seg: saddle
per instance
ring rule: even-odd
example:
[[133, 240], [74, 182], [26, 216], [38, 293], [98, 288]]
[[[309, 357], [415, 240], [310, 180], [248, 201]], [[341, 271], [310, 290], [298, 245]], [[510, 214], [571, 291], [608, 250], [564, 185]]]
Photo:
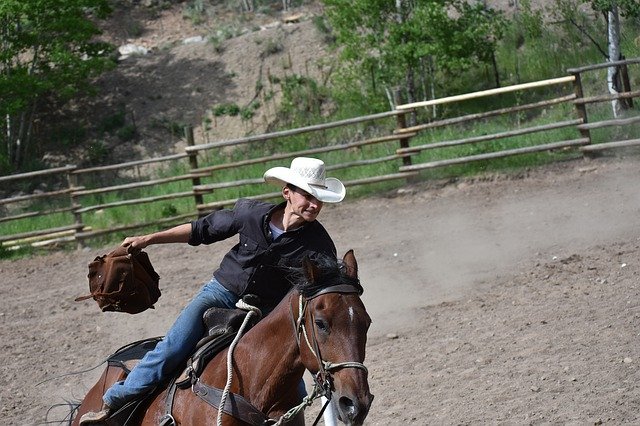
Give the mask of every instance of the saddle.
[[[198, 343], [194, 352], [189, 358], [185, 367], [171, 380], [166, 402], [167, 414], [162, 425], [168, 425], [173, 424], [170, 414], [176, 387], [185, 388], [191, 386], [192, 381], [200, 375], [210, 360], [232, 342], [244, 322], [247, 312], [240, 309], [230, 309], [213, 307], [207, 310], [203, 316], [203, 320], [207, 329], [207, 333]], [[148, 352], [154, 349], [163, 337], [155, 337], [131, 343], [119, 349], [108, 358], [107, 365], [122, 368], [125, 378], [144, 356]], [[121, 425], [126, 424], [137, 415], [138, 409], [144, 407], [146, 401], [154, 394], [150, 394], [126, 404], [110, 417], [105, 424], [110, 425]], [[261, 319], [253, 316], [242, 331], [246, 332]], [[246, 303], [256, 306], [257, 301], [246, 295], [243, 299]]]
[[[187, 387], [191, 385], [192, 377], [199, 377], [202, 372], [210, 360], [219, 352], [231, 344], [241, 327], [247, 314], [245, 310], [237, 309], [211, 308], [204, 313], [203, 320], [208, 330], [207, 336], [201, 339], [196, 346], [195, 352], [188, 359], [186, 368], [182, 372], [175, 381], [177, 386], [181, 387]], [[252, 316], [244, 331], [245, 333], [256, 324], [259, 318]]]
[[[183, 376], [189, 378], [191, 374], [200, 375], [210, 360], [219, 352], [228, 346], [236, 335], [245, 319], [247, 312], [240, 309], [228, 309], [215, 307], [207, 310], [203, 316], [203, 320], [208, 330], [206, 336], [199, 341], [194, 352], [189, 358], [186, 366], [178, 377], [177, 383], [181, 384], [179, 379]], [[157, 344], [161, 341], [163, 337], [154, 337], [131, 343], [119, 349], [108, 358], [108, 364], [122, 368], [127, 375], [148, 352], [154, 349]], [[251, 318], [244, 331], [246, 332], [256, 324], [259, 318]]]

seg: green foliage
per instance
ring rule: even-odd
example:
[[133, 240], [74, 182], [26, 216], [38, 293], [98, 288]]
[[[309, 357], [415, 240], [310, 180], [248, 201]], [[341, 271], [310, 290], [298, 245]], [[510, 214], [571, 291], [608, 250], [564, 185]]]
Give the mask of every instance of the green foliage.
[[327, 100], [328, 94], [327, 90], [319, 86], [317, 82], [313, 79], [299, 75], [293, 74], [284, 78], [280, 82], [282, 89], [282, 99], [278, 115], [280, 123], [288, 127], [304, 125], [310, 124], [321, 117], [321, 106]]
[[264, 47], [262, 51], [262, 56], [264, 57], [276, 54], [281, 52], [284, 50], [284, 46], [282, 40], [278, 39], [274, 39], [268, 38], [264, 44]]
[[[405, 93], [410, 91], [407, 76], [412, 72], [415, 100], [423, 100], [491, 88], [495, 82], [503, 86], [565, 75], [568, 68], [601, 62], [606, 51], [606, 24], [601, 15], [595, 16], [584, 8], [584, 0], [559, 0], [547, 9], [542, 9], [538, 2], [521, 0], [511, 20], [475, 5], [461, 5], [455, 20], [450, 20], [442, 6], [450, 1], [431, 2], [423, 1], [413, 2], [412, 15], [403, 19], [412, 43], [402, 44], [400, 27], [395, 23], [399, 18], [394, 2], [350, 2], [338, 0], [326, 0], [327, 12], [331, 28], [342, 48], [341, 61], [332, 76], [330, 100], [338, 105], [334, 109], [360, 111], [364, 114], [390, 109], [395, 88], [406, 87]], [[637, 19], [628, 19], [623, 23], [622, 50], [628, 58], [637, 56], [639, 51], [637, 43], [634, 39], [639, 23]], [[437, 108], [438, 117], [458, 113], [460, 106], [444, 105]], [[384, 46], [392, 41], [400, 48], [394, 50]], [[434, 44], [426, 37], [430, 34], [437, 34]], [[476, 45], [482, 47], [476, 53], [472, 52]], [[420, 18], [411, 25], [414, 15]], [[411, 64], [411, 55], [418, 59]], [[472, 50], [466, 50], [465, 46], [473, 46]], [[412, 101], [404, 97], [403, 102]]]
[[241, 108], [239, 112], [241, 118], [246, 121], [246, 120], [250, 120], [255, 114], [256, 110], [260, 107], [260, 103], [258, 101], [254, 101], [246, 107]]
[[140, 37], [144, 33], [145, 29], [143, 24], [136, 20], [132, 19], [125, 19], [123, 23], [125, 33], [127, 34], [128, 38], [135, 38]]
[[126, 112], [123, 110], [121, 110], [109, 115], [102, 119], [98, 127], [98, 131], [105, 133], [111, 133], [115, 131], [125, 125], [125, 120]]
[[103, 164], [109, 153], [108, 148], [106, 144], [103, 140], [93, 140], [89, 146], [87, 151], [88, 159], [91, 164]]
[[30, 246], [23, 246], [16, 249], [10, 249], [1, 244], [0, 245], [0, 259], [17, 259], [22, 258], [29, 257], [36, 253], [36, 249]]
[[184, 132], [184, 128], [188, 125], [185, 123], [176, 121], [171, 119], [167, 117], [163, 117], [159, 118], [153, 118], [151, 125], [157, 128], [164, 129], [174, 136], [182, 136]]
[[234, 37], [239, 36], [242, 32], [241, 27], [237, 25], [227, 24], [216, 25], [216, 32], [208, 37], [208, 42], [213, 45], [214, 49], [217, 53], [222, 53], [224, 50], [223, 42]]
[[319, 15], [315, 15], [312, 19], [314, 26], [319, 33], [323, 35], [324, 41], [328, 44], [332, 44], [335, 42], [335, 38], [325, 16]]
[[136, 137], [137, 133], [136, 127], [132, 124], [127, 124], [122, 127], [116, 131], [116, 135], [119, 139], [120, 141], [125, 142], [133, 140]]
[[342, 47], [342, 58], [356, 67], [360, 75], [371, 78], [371, 88], [375, 91], [379, 81], [390, 87], [406, 87], [412, 98], [416, 96], [411, 79], [425, 59], [432, 58], [439, 68], [451, 72], [464, 70], [478, 63], [490, 62], [497, 42], [502, 36], [505, 22], [501, 14], [485, 7], [480, 2], [473, 4], [457, 0], [424, 0], [395, 2], [382, 0], [325, 0], [327, 17], [336, 35], [337, 44]]
[[114, 134], [118, 137], [120, 141], [126, 142], [134, 139], [137, 134], [137, 130], [134, 124], [130, 123], [127, 123], [126, 116], [126, 110], [123, 108], [116, 112], [105, 117], [101, 121], [98, 126], [98, 131], [102, 133]]
[[596, 47], [606, 58], [606, 45], [607, 37], [606, 24], [596, 19], [579, 6], [584, 2], [575, 0], [558, 0], [555, 5], [550, 11], [557, 24], [558, 31], [564, 35], [566, 44], [573, 44], [577, 42], [581, 45], [588, 43]]
[[234, 103], [225, 103], [217, 105], [211, 109], [214, 116], [218, 117], [226, 115], [234, 117], [239, 115], [243, 120], [249, 120], [255, 115], [255, 111], [260, 107], [260, 103], [258, 101], [254, 101], [245, 107], [241, 107]]
[[637, 0], [592, 0], [591, 3], [592, 7], [595, 11], [602, 12], [606, 12], [611, 10], [614, 6], [617, 7], [620, 13], [624, 17], [632, 18], [640, 16], [640, 2]]
[[326, 20], [326, 17], [322, 15], [316, 15], [312, 17], [312, 21], [314, 25], [315, 28], [321, 33], [332, 37], [332, 33], [331, 29]]
[[0, 156], [5, 157], [14, 168], [18, 169], [25, 163], [33, 131], [32, 124], [39, 112], [39, 101], [49, 95], [61, 100], [68, 99], [82, 89], [86, 89], [88, 80], [114, 64], [109, 56], [112, 46], [94, 40], [99, 31], [93, 19], [105, 17], [109, 10], [109, 0], [3, 0], [0, 4], [0, 30], [2, 34], [2, 48], [0, 54], [0, 114], [3, 118], [0, 136]]
[[183, 11], [183, 15], [185, 19], [189, 19], [195, 25], [200, 25], [206, 21], [206, 14], [207, 12], [205, 2], [204, 0], [195, 0], [188, 2]]
[[[554, 6], [549, 9], [559, 29], [564, 33], [564, 38], [558, 38], [559, 42], [564, 42], [566, 46], [572, 44], [579, 43], [579, 47], [587, 46], [594, 47], [600, 54], [599, 61], [608, 59], [609, 55], [607, 46], [608, 42], [608, 19], [607, 14], [615, 4], [619, 13], [622, 17], [628, 19], [620, 26], [628, 26], [626, 33], [630, 35], [634, 33], [634, 26], [637, 35], [637, 19], [640, 15], [640, 3], [636, 0], [593, 0], [589, 2], [578, 0], [557, 0]], [[595, 14], [589, 12], [582, 7], [585, 3], [590, 4]], [[619, 28], [624, 43], [625, 30]]]
[[62, 122], [52, 128], [49, 134], [50, 140], [56, 144], [64, 148], [70, 148], [78, 145], [85, 140], [87, 131], [80, 124], [73, 123]]
[[11, 252], [1, 244], [0, 245], [0, 259], [8, 259]]
[[226, 103], [220, 104], [215, 106], [212, 111], [215, 117], [226, 115], [233, 116], [237, 116], [240, 112], [240, 108], [237, 104], [233, 103]]
[[208, 42], [212, 45], [215, 52], [220, 54], [224, 52], [224, 48], [223, 41], [215, 37], [209, 37]]
[[[514, 17], [511, 23], [513, 30], [516, 34], [520, 35], [529, 40], [533, 40], [538, 39], [544, 36], [545, 29], [544, 15], [542, 9], [533, 9], [531, 2], [531, 0], [522, 0], [520, 4], [520, 10]], [[519, 43], [516, 43], [514, 48], [520, 48]]]

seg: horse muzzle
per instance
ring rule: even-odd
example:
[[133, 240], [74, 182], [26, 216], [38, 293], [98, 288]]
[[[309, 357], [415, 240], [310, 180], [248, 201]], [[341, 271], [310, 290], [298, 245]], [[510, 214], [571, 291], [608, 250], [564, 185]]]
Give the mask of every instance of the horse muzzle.
[[367, 392], [366, 396], [360, 399], [356, 398], [351, 398], [347, 396], [339, 396], [335, 401], [335, 406], [337, 409], [339, 419], [348, 426], [359, 426], [363, 424], [367, 416], [374, 398], [374, 396]]

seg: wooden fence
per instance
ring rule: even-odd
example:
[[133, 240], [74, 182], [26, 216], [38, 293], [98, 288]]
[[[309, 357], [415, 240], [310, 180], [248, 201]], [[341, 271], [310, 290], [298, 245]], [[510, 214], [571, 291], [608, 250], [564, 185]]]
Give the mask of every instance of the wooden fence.
[[[494, 160], [526, 154], [571, 149], [589, 156], [601, 150], [640, 145], [640, 139], [594, 141], [593, 132], [598, 129], [630, 126], [640, 122], [640, 116], [628, 114], [625, 118], [610, 118], [588, 121], [590, 114], [586, 107], [622, 99], [629, 111], [633, 109], [633, 98], [640, 96], [640, 91], [631, 91], [628, 65], [640, 63], [640, 58], [567, 70], [568, 76], [421, 102], [399, 105], [392, 111], [312, 126], [199, 145], [195, 144], [191, 128], [185, 132], [187, 146], [184, 153], [106, 166], [80, 169], [73, 165], [34, 172], [0, 177], [0, 184], [54, 176], [58, 178], [58, 189], [0, 199], [0, 242], [4, 247], [74, 242], [80, 247], [101, 236], [153, 226], [160, 227], [187, 221], [217, 209], [232, 205], [237, 198], [274, 199], [280, 195], [262, 183], [261, 171], [274, 165], [285, 165], [295, 156], [314, 156], [325, 159], [330, 173], [342, 179], [347, 187], [416, 180], [426, 170], [474, 162]], [[516, 104], [494, 110], [436, 120], [429, 119], [428, 113], [433, 108], [461, 102], [478, 102], [484, 98], [512, 95]], [[585, 96], [582, 75], [610, 67], [619, 66], [624, 93]], [[473, 134], [473, 124], [508, 116], [511, 123], [514, 114], [527, 115], [529, 126], [497, 131], [490, 134]], [[119, 223], [117, 214], [105, 221], [105, 210], [135, 209], [143, 204], [154, 204], [162, 214], [128, 223]], [[37, 218], [45, 224], [22, 232], [10, 232], [10, 224], [20, 221], [32, 223]], [[47, 226], [44, 217], [57, 215], [64, 226]], [[157, 195], [135, 196], [142, 188], [153, 189]], [[373, 165], [368, 176], [352, 172]], [[547, 112], [555, 108], [568, 106], [555, 117]], [[535, 102], [519, 103], [528, 93]], [[450, 129], [461, 130], [449, 139]], [[174, 173], [165, 172], [161, 164], [167, 165]], [[468, 150], [450, 154], [452, 148]], [[542, 88], [547, 95], [533, 94]], [[145, 166], [153, 172], [139, 172]], [[181, 209], [174, 207], [182, 199]]]

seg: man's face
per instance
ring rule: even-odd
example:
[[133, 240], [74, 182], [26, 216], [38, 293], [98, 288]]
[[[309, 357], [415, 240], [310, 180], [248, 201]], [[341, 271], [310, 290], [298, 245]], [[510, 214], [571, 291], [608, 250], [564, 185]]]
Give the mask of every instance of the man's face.
[[307, 222], [311, 222], [315, 220], [322, 209], [323, 203], [315, 198], [314, 196], [299, 188], [292, 188], [287, 186], [283, 190], [283, 194], [290, 204], [292, 213]]

